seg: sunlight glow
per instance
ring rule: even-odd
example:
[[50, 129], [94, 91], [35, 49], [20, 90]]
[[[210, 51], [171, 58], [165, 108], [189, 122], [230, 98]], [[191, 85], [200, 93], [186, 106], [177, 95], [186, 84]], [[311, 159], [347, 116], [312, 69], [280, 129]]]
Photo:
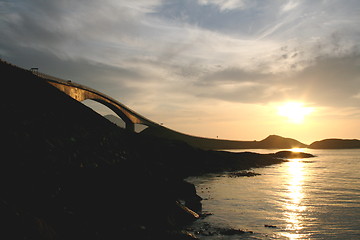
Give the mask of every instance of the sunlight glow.
[[297, 232], [303, 228], [302, 223], [303, 212], [306, 210], [306, 206], [303, 205], [302, 201], [304, 197], [303, 189], [304, 175], [305, 170], [301, 159], [292, 159], [288, 164], [288, 169], [289, 179], [287, 184], [288, 186], [288, 190], [286, 194], [288, 199], [284, 206], [284, 213], [287, 223], [288, 223], [286, 229], [291, 231], [281, 234], [292, 240], [300, 239], [302, 235]]
[[292, 160], [289, 164], [289, 174], [291, 175], [291, 179], [290, 179], [288, 188], [289, 192], [288, 193], [291, 200], [291, 207], [293, 208], [295, 203], [296, 206], [300, 203], [303, 196], [302, 192], [303, 172], [303, 165], [300, 159], [292, 159]]
[[300, 153], [301, 152], [305, 152], [305, 148], [293, 148], [288, 150], [291, 150], [289, 151]]
[[314, 109], [310, 107], [305, 107], [303, 103], [297, 102], [288, 102], [278, 107], [278, 114], [281, 116], [287, 117], [290, 122], [298, 124], [303, 123], [305, 117], [314, 111]]

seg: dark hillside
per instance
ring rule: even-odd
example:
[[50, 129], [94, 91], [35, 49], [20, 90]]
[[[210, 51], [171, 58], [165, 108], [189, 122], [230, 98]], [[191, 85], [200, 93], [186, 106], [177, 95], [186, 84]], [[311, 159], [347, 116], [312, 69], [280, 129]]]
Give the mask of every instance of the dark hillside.
[[202, 173], [264, 166], [284, 161], [271, 156], [249, 153], [234, 154], [225, 152], [214, 152], [195, 149], [184, 143], [141, 135], [123, 130], [110, 122], [89, 108], [64, 94], [30, 72], [0, 61], [2, 91], [0, 105], [1, 116], [0, 128], [2, 136], [0, 178], [0, 221], [2, 228], [0, 239], [181, 239], [185, 237], [177, 231], [182, 224], [194, 219], [194, 215], [178, 202], [182, 199], [189, 208], [199, 211], [201, 207], [200, 197], [196, 195], [194, 186], [184, 181], [185, 177]]
[[[123, 237], [128, 234], [144, 238], [158, 235], [146, 230], [158, 231], [165, 234], [161, 229], [171, 229], [169, 218], [175, 222], [182, 221], [181, 212], [175, 201], [181, 197], [176, 195], [182, 190], [175, 191], [176, 186], [185, 186], [180, 177], [174, 176], [170, 185], [168, 175], [171, 168], [163, 169], [162, 164], [152, 157], [146, 158], [140, 155], [141, 150], [146, 151], [144, 140], [117, 127], [93, 111], [49, 85], [29, 72], [1, 63], [2, 82], [1, 109], [2, 114], [1, 131], [4, 140], [2, 144], [2, 160], [0, 172], [1, 186], [0, 205], [2, 226], [6, 226], [7, 233], [15, 239], [88, 239], [109, 239], [113, 237]], [[141, 230], [141, 226], [146, 226], [146, 229]]]

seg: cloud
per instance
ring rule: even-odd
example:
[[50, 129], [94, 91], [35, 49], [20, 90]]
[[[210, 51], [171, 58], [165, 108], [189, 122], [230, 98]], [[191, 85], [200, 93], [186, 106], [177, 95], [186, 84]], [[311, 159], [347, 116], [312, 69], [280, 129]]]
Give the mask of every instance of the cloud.
[[[357, 44], [358, 34], [355, 30], [358, 22], [357, 17], [343, 19], [345, 12], [338, 11], [337, 18], [332, 17], [329, 21], [329, 14], [319, 14], [320, 8], [319, 4], [306, 5], [289, 1], [282, 4], [257, 1], [168, 1], [164, 3], [158, 1], [130, 2], [105, 1], [101, 3], [94, 1], [60, 1], [43, 3], [39, 1], [16, 1], [9, 6], [10, 11], [1, 18], [6, 40], [19, 45], [51, 52], [62, 58], [84, 58], [113, 65], [126, 64], [132, 59], [137, 59], [164, 62], [172, 61], [181, 64], [192, 61], [207, 65], [217, 62], [231, 66], [265, 69], [269, 71], [288, 71], [293, 65], [305, 67], [318, 55], [331, 54], [335, 48], [341, 46], [337, 52], [344, 51]], [[244, 5], [246, 8], [229, 12], [220, 12], [206, 6], [214, 4], [220, 6]], [[276, 58], [296, 55], [299, 60], [278, 62]], [[318, 31], [318, 25], [331, 26]], [[282, 8], [287, 9], [288, 15], [280, 13]], [[281, 48], [283, 52], [285, 48], [293, 52], [278, 53]], [[308, 11], [311, 6], [315, 6], [312, 11]], [[287, 66], [274, 67], [286, 64]]]
[[293, 100], [303, 101], [322, 106], [338, 106], [355, 107], [359, 105], [357, 97], [360, 90], [360, 55], [353, 55], [353, 56], [333, 58], [326, 58], [320, 59], [311, 66], [301, 71], [290, 74], [284, 73], [270, 74], [272, 73], [246, 72], [240, 69], [227, 69], [203, 77], [201, 81], [197, 81], [190, 89], [194, 89], [194, 93], [200, 97], [215, 98], [221, 100], [259, 104], [264, 104], [274, 102]]
[[1, 1], [0, 27], [3, 33], [0, 38], [0, 52], [3, 57], [23, 66], [34, 64], [47, 73], [68, 78], [102, 91], [144, 111], [148, 109], [176, 110], [187, 109], [195, 102], [203, 103], [207, 99], [241, 103], [262, 104], [293, 98], [323, 105], [356, 106], [359, 92], [359, 67], [360, 17], [357, 12], [359, 1], [309, 1], [272, 1], [220, 0], [118, 1], [112, 0], [100, 1], [45, 1], [35, 0], [17, 1]]
[[293, 92], [297, 89], [303, 89], [304, 94], [308, 95], [315, 102], [320, 105], [327, 106], [331, 105], [334, 106], [358, 106], [359, 102], [352, 97], [360, 90], [360, 54], [345, 57], [329, 58], [325, 58], [317, 62], [317, 64], [306, 69], [294, 77], [295, 83], [294, 81]]
[[[62, 58], [74, 58], [81, 57], [101, 61], [105, 59], [114, 52], [131, 52], [131, 47], [136, 46], [136, 41], [132, 41], [138, 32], [142, 32], [146, 30], [141, 23], [145, 7], [141, 8], [137, 7], [138, 4], [117, 4], [116, 1], [104, 1], [100, 3], [96, 1], [64, 1], [46, 2], [35, 0], [30, 1], [16, 1], [9, 5], [9, 11], [1, 18], [4, 32], [7, 40], [11, 40], [18, 45], [50, 52]], [[153, 2], [147, 5], [150, 9]]]
[[299, 1], [295, 0], [291, 0], [286, 3], [285, 4], [282, 8], [282, 12], [283, 10], [284, 12], [292, 10], [296, 8], [300, 3]]
[[244, 6], [245, 5], [244, 0], [198, 0], [198, 3], [202, 5], [214, 5], [218, 7], [219, 7], [219, 9], [223, 11], [225, 10], [242, 9]]

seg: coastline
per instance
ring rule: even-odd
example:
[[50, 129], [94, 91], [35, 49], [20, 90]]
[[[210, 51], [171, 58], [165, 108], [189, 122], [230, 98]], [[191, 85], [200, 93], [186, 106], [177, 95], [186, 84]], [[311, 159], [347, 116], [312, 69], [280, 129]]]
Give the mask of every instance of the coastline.
[[1, 108], [3, 115], [1, 128], [5, 141], [3, 154], [8, 158], [3, 161], [1, 171], [1, 219], [8, 234], [14, 238], [47, 239], [106, 239], [128, 237], [139, 239], [193, 239], [191, 235], [181, 230], [183, 225], [197, 219], [196, 214], [201, 214], [201, 199], [196, 193], [195, 186], [183, 180], [189, 176], [201, 175], [205, 173], [242, 170], [281, 163], [287, 160], [274, 155], [245, 152], [235, 153], [220, 151], [201, 150], [175, 140], [168, 140], [152, 136], [144, 136], [121, 129], [92, 110], [49, 85], [42, 79], [20, 68], [1, 62], [1, 70], [7, 78], [3, 82], [4, 89], [9, 89], [2, 96]]
[[[186, 179], [196, 185], [199, 195], [204, 198], [203, 205], [203, 212], [208, 213], [207, 217], [193, 223], [188, 230], [194, 232], [201, 239], [249, 239], [268, 239], [270, 235], [277, 239], [287, 239], [291, 237], [301, 239], [328, 239], [332, 238], [341, 239], [354, 239], [360, 232], [359, 226], [355, 220], [359, 213], [358, 207], [359, 201], [358, 167], [359, 163], [359, 149], [323, 150], [310, 150], [311, 154], [318, 155], [313, 159], [294, 159], [284, 163], [260, 169], [252, 169], [260, 175], [252, 177], [243, 176], [233, 177], [232, 173], [212, 174]], [[224, 236], [217, 230], [217, 226], [224, 228], [240, 228], [246, 232], [240, 236]], [[328, 220], [331, 214], [332, 219]], [[336, 226], [336, 230], [331, 229]]]

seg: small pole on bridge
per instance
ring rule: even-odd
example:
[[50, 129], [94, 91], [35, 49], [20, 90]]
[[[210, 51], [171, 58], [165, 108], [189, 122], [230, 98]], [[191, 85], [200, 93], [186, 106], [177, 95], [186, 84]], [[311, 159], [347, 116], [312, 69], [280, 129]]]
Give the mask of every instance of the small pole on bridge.
[[36, 72], [37, 74], [39, 69], [36, 67], [32, 67], [34, 68], [30, 68], [30, 70], [31, 72], [36, 74]]

